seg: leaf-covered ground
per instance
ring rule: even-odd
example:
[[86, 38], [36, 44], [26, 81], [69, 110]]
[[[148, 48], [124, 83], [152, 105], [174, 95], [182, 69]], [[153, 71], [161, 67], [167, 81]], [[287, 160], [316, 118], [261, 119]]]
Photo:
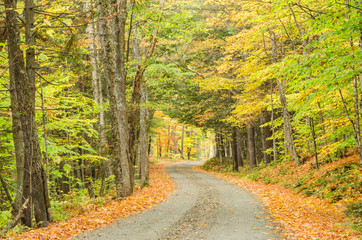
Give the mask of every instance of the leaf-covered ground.
[[[360, 239], [359, 234], [351, 229], [344, 227], [343, 223], [346, 217], [339, 206], [335, 204], [319, 198], [316, 196], [308, 196], [301, 194], [297, 194], [279, 184], [264, 184], [262, 180], [256, 181], [241, 178], [240, 175], [236, 176], [231, 173], [211, 172], [207, 173], [245, 188], [256, 195], [267, 208], [271, 215], [284, 229], [282, 237], [289, 239]], [[341, 162], [325, 168], [335, 168], [347, 161], [352, 160], [345, 160]], [[325, 172], [329, 169], [320, 170]], [[205, 172], [201, 167], [199, 170]]]
[[133, 195], [121, 201], [114, 200], [95, 210], [87, 212], [83, 214], [66, 220], [61, 222], [54, 223], [45, 228], [33, 230], [10, 238], [8, 239], [67, 239], [86, 231], [93, 230], [104, 227], [115, 222], [118, 218], [123, 218], [150, 208], [156, 204], [166, 200], [166, 198], [175, 190], [175, 184], [165, 172], [165, 167], [173, 163], [159, 163], [152, 166], [150, 170], [150, 186], [142, 189], [136, 189]]

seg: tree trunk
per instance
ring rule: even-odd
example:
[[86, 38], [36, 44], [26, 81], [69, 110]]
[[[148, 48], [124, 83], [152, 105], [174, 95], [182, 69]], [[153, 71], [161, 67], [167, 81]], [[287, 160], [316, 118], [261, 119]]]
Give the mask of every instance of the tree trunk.
[[140, 107], [140, 150], [141, 172], [141, 187], [144, 187], [149, 185], [149, 167], [148, 146], [147, 122], [147, 112], [148, 112], [146, 104], [148, 103], [146, 102], [147, 96], [147, 90], [145, 84], [145, 82], [141, 80], [140, 85], [141, 83], [140, 90], [141, 94]]
[[[88, 37], [89, 50], [92, 69], [92, 77], [93, 97], [95, 101], [96, 105], [99, 109], [98, 118], [99, 148], [98, 152], [100, 156], [104, 156], [104, 149], [107, 143], [105, 131], [105, 125], [103, 104], [102, 83], [100, 73], [98, 52], [97, 49], [96, 44], [95, 25], [93, 21], [91, 21], [86, 30]], [[101, 177], [102, 179], [100, 191], [100, 196], [103, 196], [105, 187], [105, 176], [106, 174], [105, 163], [103, 159], [101, 161]], [[85, 1], [85, 8], [88, 13], [90, 9], [89, 3]]]
[[[24, 175], [24, 141], [22, 127], [21, 128], [20, 112], [18, 103], [18, 99], [15, 87], [15, 82], [14, 78], [19, 72], [20, 65], [15, 63], [13, 64], [9, 64], [10, 91], [11, 102], [12, 118], [12, 128], [13, 138], [15, 150], [16, 164], [17, 178], [17, 184], [15, 196], [15, 203], [16, 209], [13, 209], [13, 214], [17, 214], [19, 209], [22, 205], [22, 194]], [[9, 50], [10, 52], [10, 44], [13, 42], [9, 42]], [[9, 52], [9, 58], [11, 57]], [[10, 32], [9, 34], [14, 34]], [[17, 73], [14, 71], [18, 71]]]
[[354, 76], [353, 80], [354, 98], [354, 103], [356, 127], [356, 139], [358, 151], [359, 153], [360, 163], [362, 163], [362, 148], [361, 139], [360, 120], [360, 114], [359, 104], [358, 89], [357, 76]]
[[257, 165], [256, 159], [255, 144], [255, 138], [254, 127], [252, 123], [249, 123], [247, 127], [248, 131], [248, 143], [249, 157], [249, 161], [251, 169]]
[[273, 84], [271, 80], [270, 84], [271, 90], [270, 94], [271, 96], [271, 125], [273, 140], [272, 142], [273, 146], [273, 157], [274, 167], [276, 167], [277, 156], [276, 141], [275, 133], [274, 120], [274, 114], [275, 116], [274, 109], [273, 92]]
[[244, 156], [242, 144], [242, 137], [241, 132], [239, 127], [237, 127], [236, 132], [237, 149], [237, 156], [238, 166], [239, 166], [243, 167], [244, 165]]
[[232, 148], [233, 164], [233, 171], [238, 171], [239, 165], [238, 157], [239, 157], [238, 151], [237, 136], [237, 127], [233, 127], [232, 138]]
[[[17, 98], [19, 110], [22, 114], [20, 116], [21, 126], [23, 131], [24, 149], [24, 170], [22, 196], [22, 204], [31, 194], [33, 202], [35, 219], [38, 226], [43, 227], [48, 225], [48, 219], [50, 219], [50, 214], [48, 211], [49, 203], [47, 205], [49, 197], [46, 188], [45, 177], [42, 160], [35, 119], [35, 93], [36, 89], [35, 84], [35, 54], [34, 50], [35, 40], [33, 31], [34, 23], [34, 2], [31, 0], [25, 0], [25, 37], [28, 48], [26, 51], [26, 68], [24, 61], [23, 54], [19, 46], [20, 38], [17, 23], [17, 14], [15, 11], [17, 3], [16, 0], [5, 0], [6, 14], [6, 22], [8, 34], [8, 52], [10, 64], [13, 64], [11, 74], [15, 84], [16, 95], [22, 98]], [[31, 210], [30, 203], [24, 213], [23, 223], [27, 226], [32, 227], [32, 221]]]
[[314, 122], [313, 118], [310, 118], [310, 123], [312, 136], [314, 149], [315, 156], [315, 160], [317, 169], [319, 169], [318, 153], [317, 150], [316, 138], [314, 126]]
[[112, 20], [112, 32], [114, 47], [114, 54], [113, 56], [116, 68], [115, 69], [115, 92], [114, 92], [116, 100], [117, 108], [116, 114], [120, 139], [120, 146], [121, 150], [120, 155], [120, 163], [122, 171], [122, 175], [123, 189], [122, 196], [128, 196], [132, 194], [133, 190], [133, 166], [129, 154], [129, 136], [128, 113], [126, 101], [126, 81], [125, 58], [125, 29], [127, 14], [127, 1], [125, 0], [117, 1], [111, 0], [111, 7], [115, 7], [115, 15]]
[[285, 93], [285, 86], [284, 82], [279, 82], [281, 81], [277, 80], [278, 87], [280, 100], [281, 102], [283, 116], [284, 122], [284, 132], [286, 147], [285, 151], [286, 151], [295, 162], [298, 165], [302, 164], [301, 163], [300, 159], [296, 151], [292, 129], [291, 123], [289, 115], [287, 108], [287, 103]]
[[178, 146], [177, 131], [177, 124], [175, 124], [172, 128], [171, 134], [172, 140], [171, 138], [172, 142], [172, 150], [173, 154], [177, 154], [178, 152]]
[[170, 145], [171, 139], [171, 128], [170, 124], [172, 123], [168, 122], [168, 126], [167, 137], [167, 146], [166, 150], [168, 155], [170, 152], [170, 147], [171, 143]]
[[[24, 155], [25, 153], [25, 136], [21, 135], [21, 132], [23, 118], [15, 111], [18, 106], [18, 112], [24, 111], [24, 103], [21, 104], [22, 98], [18, 99], [17, 96], [22, 96], [22, 93], [16, 85], [26, 81], [25, 66], [23, 55], [23, 53], [20, 49], [19, 45], [20, 39], [17, 21], [17, 12], [15, 11], [17, 7], [17, 0], [5, 0], [6, 16], [6, 20], [8, 43], [9, 72], [10, 76], [10, 81], [13, 80], [15, 89], [11, 90], [11, 100], [17, 101], [16, 104], [12, 102], [13, 118], [19, 116], [19, 119], [21, 126], [18, 131], [13, 133], [15, 137], [22, 137], [22, 143], [20, 143], [20, 138], [17, 142], [21, 148], [21, 144], [24, 144]], [[21, 205], [23, 205], [26, 199], [23, 196], [29, 197], [31, 192], [30, 183], [30, 170], [29, 172], [30, 165], [28, 156], [25, 160], [25, 154], [23, 159], [17, 157], [17, 169], [18, 173], [23, 174], [23, 178], [20, 182], [22, 183], [22, 189], [18, 189], [22, 192], [21, 197]], [[23, 224], [29, 227], [32, 227], [32, 222], [31, 201], [28, 201], [28, 203], [24, 210], [22, 221]], [[24, 161], [21, 167], [22, 163], [19, 161]]]
[[90, 199], [94, 199], [95, 198], [95, 194], [93, 189], [92, 178], [92, 165], [91, 163], [86, 161], [85, 164], [85, 183]]
[[[285, 82], [283, 81], [279, 81], [279, 79], [276, 79], [278, 87], [280, 100], [281, 104], [284, 122], [284, 126], [285, 148], [285, 152], [294, 160], [297, 165], [300, 165], [300, 159], [296, 151], [292, 129], [291, 123], [289, 115], [287, 108], [287, 104], [285, 88]], [[271, 41], [272, 59], [272, 63], [276, 63], [278, 58], [277, 49], [277, 40], [275, 34], [272, 29], [273, 28], [269, 28], [269, 30]]]
[[107, 1], [103, 1], [98, 7], [99, 11], [101, 15], [98, 22], [98, 30], [99, 32], [102, 51], [102, 59], [104, 71], [104, 75], [107, 85], [110, 110], [109, 112], [110, 114], [112, 133], [111, 143], [113, 154], [113, 171], [115, 176], [116, 194], [118, 198], [122, 197], [123, 195], [122, 169], [120, 164], [121, 160], [120, 137], [118, 127], [118, 120], [116, 115], [117, 109], [115, 94], [115, 80], [114, 67], [115, 67], [113, 59], [108, 56], [113, 56], [113, 50], [110, 37], [109, 31], [109, 27], [106, 20], [106, 16], [108, 12]]
[[185, 128], [185, 124], [183, 124], [182, 129], [181, 145], [181, 152], [180, 150], [181, 154], [181, 159], [184, 159], [184, 140]]
[[[262, 140], [263, 156], [266, 167], [271, 162], [271, 158], [270, 154], [266, 153], [266, 152], [271, 146], [272, 145], [270, 140], [267, 140], [267, 138], [269, 138], [271, 134], [270, 133], [270, 127], [268, 126], [263, 126], [265, 127], [261, 127], [261, 138]], [[269, 122], [269, 115], [267, 111], [265, 110], [263, 110], [261, 114], [260, 121], [261, 125], [263, 125]]]
[[217, 152], [220, 160], [220, 164], [223, 164], [223, 157], [224, 159], [223, 151], [222, 140], [222, 136], [219, 132], [217, 135]]
[[[135, 32], [133, 48], [134, 57], [137, 62], [137, 70], [136, 75], [134, 79], [132, 91], [132, 95], [130, 111], [129, 118], [130, 131], [129, 136], [129, 151], [132, 159], [134, 151], [134, 148], [137, 136], [137, 123], [139, 122], [141, 93], [140, 92], [141, 82], [143, 78], [144, 73], [148, 66], [148, 60], [152, 57], [157, 41], [157, 30], [153, 36], [150, 45], [147, 51], [141, 47], [141, 41], [138, 36], [138, 31], [136, 26], [134, 26], [135, 30], [133, 31]], [[131, 7], [133, 7], [134, 1], [131, 1]], [[129, 30], [129, 35], [131, 32]], [[142, 51], [142, 56], [140, 55]], [[133, 17], [130, 18], [133, 19]]]

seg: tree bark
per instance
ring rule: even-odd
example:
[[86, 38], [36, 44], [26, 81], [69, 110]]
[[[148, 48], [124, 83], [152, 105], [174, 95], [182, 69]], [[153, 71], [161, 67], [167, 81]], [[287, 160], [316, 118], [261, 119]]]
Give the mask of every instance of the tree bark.
[[237, 156], [238, 166], [239, 166], [243, 167], [244, 165], [244, 156], [242, 144], [242, 136], [241, 131], [239, 127], [237, 127], [236, 132], [237, 148]]
[[271, 80], [270, 84], [271, 90], [270, 94], [271, 100], [271, 126], [273, 139], [272, 143], [273, 147], [273, 159], [274, 167], [276, 167], [277, 157], [276, 140], [275, 134], [274, 119], [274, 114], [275, 116], [274, 109], [273, 92], [273, 84]]
[[178, 146], [177, 131], [177, 124], [174, 124], [174, 126], [172, 126], [171, 133], [172, 146], [172, 150], [173, 154], [177, 154], [178, 152]]
[[[30, 166], [29, 158], [25, 159], [25, 137], [22, 130], [22, 119], [20, 112], [24, 111], [24, 103], [21, 104], [21, 97], [19, 100], [16, 96], [22, 96], [22, 93], [16, 85], [25, 81], [26, 75], [25, 64], [22, 51], [21, 51], [19, 46], [20, 38], [17, 22], [17, 14], [16, 10], [17, 4], [17, 0], [5, 0], [6, 18], [6, 22], [8, 42], [9, 73], [10, 75], [10, 87], [12, 84], [12, 80], [15, 81], [13, 85], [15, 89], [11, 89], [11, 100], [17, 103], [12, 103], [13, 119], [19, 116], [19, 120], [21, 127], [17, 129], [19, 131], [13, 132], [14, 136], [23, 138], [21, 143], [20, 140], [14, 143], [19, 143], [19, 147], [23, 147], [20, 145], [24, 144], [24, 158], [23, 160], [17, 157], [17, 171], [23, 174], [23, 178], [20, 182], [22, 183], [21, 196], [21, 205], [25, 203], [25, 199], [30, 196], [31, 191], [30, 172], [29, 170]], [[32, 227], [32, 220], [31, 201], [29, 200], [23, 214], [22, 223], [28, 227]], [[23, 164], [19, 161], [24, 161]]]
[[233, 127], [232, 138], [232, 148], [233, 164], [233, 171], [238, 171], [239, 166], [238, 155], [239, 157], [238, 153], [237, 134], [237, 127]]
[[248, 143], [249, 157], [249, 161], [251, 169], [257, 165], [256, 159], [255, 144], [255, 136], [254, 127], [252, 123], [249, 123], [247, 127], [248, 131]]
[[[93, 97], [95, 101], [97, 108], [99, 108], [98, 119], [98, 124], [99, 142], [98, 153], [100, 156], [104, 156], [104, 150], [106, 146], [107, 142], [105, 131], [105, 124], [103, 104], [102, 83], [101, 77], [99, 73], [100, 73], [99, 60], [98, 53], [96, 45], [97, 37], [96, 39], [95, 30], [96, 32], [94, 21], [91, 21], [88, 26], [86, 30], [88, 37], [89, 50], [92, 69], [92, 77]], [[105, 187], [106, 164], [102, 158], [100, 166], [101, 176], [102, 180], [101, 181], [100, 196], [103, 196]], [[85, 8], [87, 12], [89, 12], [91, 8], [88, 2], [85, 2]], [[88, 18], [91, 17], [88, 13]]]
[[360, 120], [360, 115], [359, 102], [358, 89], [357, 76], [354, 76], [353, 80], [354, 98], [354, 103], [356, 127], [356, 139], [358, 151], [359, 153], [360, 163], [362, 163], [362, 146], [361, 139]]
[[317, 169], [319, 169], [318, 153], [317, 150], [316, 138], [314, 126], [314, 122], [313, 118], [310, 118], [310, 123], [312, 136], [314, 149], [315, 156], [315, 160]]
[[185, 128], [185, 124], [183, 124], [182, 129], [181, 144], [181, 152], [180, 150], [181, 154], [181, 159], [184, 159], [184, 140]]
[[[280, 100], [281, 104], [284, 122], [284, 126], [285, 148], [285, 152], [294, 160], [297, 165], [300, 165], [300, 159], [296, 151], [293, 133], [292, 129], [291, 122], [287, 108], [287, 104], [285, 86], [285, 82], [283, 81], [279, 81], [279, 79], [276, 79], [278, 87]], [[278, 56], [277, 51], [277, 40], [275, 34], [272, 29], [273, 28], [269, 28], [269, 30], [271, 41], [272, 59], [272, 63], [276, 63], [278, 58], [276, 57]]]
[[[33, 30], [34, 24], [34, 10], [35, 6], [33, 0], [25, 0], [25, 39], [27, 44], [26, 57], [26, 65], [21, 51], [19, 45], [20, 40], [19, 31], [17, 25], [17, 14], [15, 10], [17, 5], [17, 0], [5, 0], [6, 14], [6, 22], [8, 34], [8, 46], [9, 60], [10, 64], [14, 64], [10, 73], [15, 84], [16, 96], [23, 96], [17, 99], [20, 113], [21, 111], [20, 119], [23, 132], [24, 146], [24, 171], [22, 195], [23, 205], [26, 199], [31, 195], [33, 203], [35, 219], [38, 226], [42, 227], [47, 226], [51, 215], [48, 211], [49, 206], [48, 201], [49, 197], [46, 188], [45, 177], [35, 119], [35, 93], [36, 89], [35, 84], [35, 49], [31, 46], [35, 46], [35, 38]], [[30, 203], [24, 213], [23, 223], [27, 226], [32, 227], [32, 221]]]
[[149, 166], [148, 145], [147, 122], [147, 114], [148, 110], [146, 105], [147, 103], [146, 98], [147, 100], [147, 88], [146, 90], [145, 82], [141, 80], [140, 85], [141, 83], [140, 90], [141, 95], [140, 106], [140, 150], [141, 172], [141, 187], [144, 187], [149, 185]]
[[286, 151], [295, 162], [298, 165], [302, 164], [301, 163], [300, 159], [296, 151], [292, 129], [291, 123], [289, 115], [287, 108], [287, 104], [285, 92], [285, 83], [278, 80], [277, 81], [278, 87], [280, 100], [281, 102], [283, 116], [284, 122], [284, 132], [286, 147], [285, 151]]
[[126, 101], [126, 81], [125, 58], [125, 45], [126, 41], [125, 36], [125, 29], [127, 14], [127, 0], [119, 0], [121, 1], [110, 0], [111, 6], [115, 8], [115, 14], [111, 22], [112, 24], [112, 33], [114, 48], [114, 55], [113, 55], [115, 66], [115, 93], [114, 91], [117, 106], [116, 113], [118, 128], [120, 139], [120, 164], [122, 171], [122, 177], [123, 187], [122, 196], [128, 196], [132, 194], [133, 190], [133, 166], [129, 154], [129, 135], [128, 112]]
[[123, 197], [123, 188], [122, 173], [122, 169], [120, 164], [121, 160], [120, 137], [118, 127], [118, 120], [116, 115], [117, 111], [117, 107], [115, 95], [115, 84], [114, 63], [113, 58], [108, 56], [113, 56], [113, 48], [111, 42], [108, 24], [106, 20], [106, 15], [109, 9], [106, 1], [103, 1], [98, 8], [101, 15], [98, 22], [98, 30], [99, 32], [102, 51], [102, 59], [104, 71], [104, 75], [106, 82], [108, 91], [108, 95], [110, 108], [110, 115], [112, 132], [112, 140], [111, 144], [113, 153], [113, 170], [115, 177], [116, 192], [117, 198]]
[[[17, 176], [16, 180], [17, 184], [15, 196], [15, 205], [17, 209], [20, 209], [22, 202], [22, 194], [24, 175], [24, 141], [23, 134], [20, 117], [20, 112], [17, 95], [15, 87], [15, 82], [14, 78], [20, 71], [21, 63], [14, 62], [14, 64], [9, 64], [10, 91], [11, 104], [12, 116], [12, 128], [13, 138], [15, 150], [16, 166]], [[18, 210], [14, 209], [12, 214], [17, 214]], [[9, 41], [9, 48], [15, 46], [10, 46], [14, 42]], [[11, 30], [9, 34], [14, 35]], [[10, 56], [10, 51], [9, 54], [9, 58], [15, 56]]]
[[[261, 136], [262, 140], [263, 156], [266, 167], [271, 161], [271, 155], [265, 152], [270, 148], [271, 148], [271, 141], [266, 138], [269, 138], [270, 136], [270, 127], [268, 126], [263, 126], [265, 127], [261, 127]], [[269, 115], [267, 111], [265, 110], [263, 110], [260, 118], [261, 125], [263, 125], [269, 122]]]

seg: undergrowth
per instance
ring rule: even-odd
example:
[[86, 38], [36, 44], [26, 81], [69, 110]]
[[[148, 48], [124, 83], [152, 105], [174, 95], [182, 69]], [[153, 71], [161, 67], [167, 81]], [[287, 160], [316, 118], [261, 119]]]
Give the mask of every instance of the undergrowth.
[[247, 166], [240, 168], [238, 172], [233, 172], [231, 166], [228, 161], [223, 161], [222, 165], [219, 158], [214, 158], [207, 161], [203, 167], [206, 170], [226, 173], [243, 178], [257, 181], [261, 181], [265, 184], [279, 184], [286, 188], [290, 189], [296, 193], [308, 196], [315, 196], [333, 204], [341, 206], [351, 225], [356, 230], [362, 232], [362, 180], [361, 167], [359, 164], [357, 156], [351, 156], [334, 162], [322, 164], [319, 169], [316, 169], [311, 160], [300, 166], [296, 166], [293, 162], [285, 162], [276, 167], [263, 165], [257, 167], [252, 170]]

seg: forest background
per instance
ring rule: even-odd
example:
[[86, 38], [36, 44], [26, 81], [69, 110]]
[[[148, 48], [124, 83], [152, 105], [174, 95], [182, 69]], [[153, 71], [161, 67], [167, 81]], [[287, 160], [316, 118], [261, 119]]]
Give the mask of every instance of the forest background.
[[[1, 212], [0, 221], [5, 229], [13, 227], [19, 222], [28, 227], [40, 227], [67, 217], [63, 210], [69, 205], [86, 198], [95, 199], [110, 194], [120, 199], [133, 193], [135, 184], [145, 187], [149, 182], [149, 161], [166, 158], [197, 159], [213, 158], [210, 164], [224, 166], [223, 170], [241, 171], [268, 182], [273, 180], [264, 172], [272, 172], [272, 168], [292, 163], [299, 168], [308, 163], [316, 170], [326, 164], [332, 166], [329, 172], [316, 179], [313, 190], [305, 177], [293, 187], [307, 194], [329, 199], [333, 202], [344, 201], [352, 216], [361, 217], [361, 177], [362, 149], [360, 125], [362, 110], [362, 74], [361, 69], [362, 31], [361, 0], [321, 1], [306, 0], [244, 1], [162, 1], [61, 1], [5, 0], [0, 6], [2, 15], [0, 42], [0, 100]], [[355, 223], [357, 229], [362, 226], [359, 219]], [[347, 156], [355, 156], [346, 161], [339, 161]], [[286, 174], [291, 168], [286, 167], [281, 170]]]

